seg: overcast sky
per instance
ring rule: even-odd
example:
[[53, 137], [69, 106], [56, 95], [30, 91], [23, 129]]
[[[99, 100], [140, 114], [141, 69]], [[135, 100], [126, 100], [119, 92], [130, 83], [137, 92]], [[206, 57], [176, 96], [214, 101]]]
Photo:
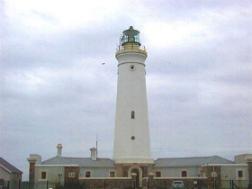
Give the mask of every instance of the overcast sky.
[[63, 143], [63, 156], [89, 157], [89, 148], [95, 145], [96, 135], [99, 142], [99, 156], [112, 158], [117, 76], [117, 62], [114, 56], [121, 32], [131, 25], [140, 30], [142, 44], [146, 46], [148, 53], [146, 64], [147, 74], [147, 83], [152, 157], [173, 157], [219, 155], [229, 159], [240, 153], [252, 153], [252, 57], [252, 4], [250, 0], [167, 0], [139, 1], [133, 0], [121, 1], [117, 0], [101, 1], [67, 0], [8, 0], [0, 2], [1, 49], [0, 60], [0, 156], [12, 163], [24, 172], [24, 179], [27, 179], [28, 169], [27, 158], [31, 152], [40, 154], [44, 160], [56, 155], [56, 143]]

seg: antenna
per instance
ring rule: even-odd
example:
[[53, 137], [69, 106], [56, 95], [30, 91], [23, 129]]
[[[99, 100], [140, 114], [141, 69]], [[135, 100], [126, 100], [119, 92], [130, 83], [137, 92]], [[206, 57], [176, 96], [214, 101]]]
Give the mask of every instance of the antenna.
[[97, 158], [98, 156], [98, 138], [96, 133], [96, 148]]

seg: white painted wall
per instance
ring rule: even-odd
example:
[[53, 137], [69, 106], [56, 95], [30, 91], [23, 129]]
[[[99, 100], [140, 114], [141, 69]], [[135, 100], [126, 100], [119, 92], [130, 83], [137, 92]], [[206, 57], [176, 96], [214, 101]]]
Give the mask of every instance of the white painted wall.
[[[117, 53], [116, 57], [118, 61], [118, 72], [117, 95], [116, 107], [115, 126], [114, 151], [114, 159], [116, 163], [152, 163], [150, 152], [150, 144], [148, 122], [148, 111], [147, 102], [146, 85], [145, 74], [146, 76], [145, 67], [145, 60], [147, 56], [146, 52], [142, 50], [135, 46], [134, 49], [127, 49], [124, 51], [121, 50], [120, 53]], [[131, 119], [131, 111], [135, 111], [135, 119]], [[133, 141], [131, 138], [133, 135], [135, 138]], [[131, 69], [131, 66], [134, 66], [134, 69]]]
[[235, 162], [238, 163], [247, 163], [248, 159], [252, 159], [252, 154], [239, 154], [241, 155], [236, 155], [235, 158]]
[[[48, 182], [56, 183], [60, 182], [62, 185], [64, 182], [64, 167], [58, 166], [36, 166], [35, 171], [35, 182], [38, 181], [44, 181], [41, 178], [41, 174], [44, 170], [45, 171], [47, 176], [46, 180], [50, 181]], [[59, 176], [60, 175], [62, 176]]]
[[187, 170], [187, 177], [196, 177], [200, 175], [200, 167], [192, 166], [194, 167], [172, 167], [156, 168], [154, 169], [155, 173], [156, 171], [160, 171], [161, 172], [161, 176], [164, 177], [181, 177], [181, 172], [185, 170], [186, 172]]
[[[236, 165], [231, 166], [233, 165], [225, 166], [221, 166], [221, 179], [226, 180], [248, 180], [248, 168], [246, 164], [242, 165], [244, 164], [237, 165], [239, 164], [234, 164]], [[243, 172], [243, 178], [238, 178], [238, 170], [242, 170]]]
[[9, 172], [8, 172], [0, 166], [0, 178], [4, 179], [5, 181], [9, 181], [11, 178], [11, 176]]
[[[235, 183], [238, 187], [245, 188], [248, 186], [248, 168], [246, 164], [234, 164], [236, 165], [221, 166], [221, 177], [222, 181], [221, 184], [222, 188], [226, 188], [228, 189], [230, 185], [230, 180], [234, 180]], [[243, 176], [242, 178], [238, 178], [238, 170], [242, 170], [243, 172]]]
[[20, 180], [22, 179], [21, 175], [20, 175], [16, 173], [10, 173], [4, 169], [4, 168], [0, 166], [0, 178], [3, 179], [4, 179], [6, 186], [8, 181], [9, 183], [9, 188], [12, 189], [18, 189]]
[[109, 177], [110, 175], [109, 176], [110, 171], [115, 171], [115, 169], [111, 168], [82, 168], [84, 167], [80, 168], [80, 177], [85, 177], [86, 170], [87, 171], [91, 171], [91, 177]]

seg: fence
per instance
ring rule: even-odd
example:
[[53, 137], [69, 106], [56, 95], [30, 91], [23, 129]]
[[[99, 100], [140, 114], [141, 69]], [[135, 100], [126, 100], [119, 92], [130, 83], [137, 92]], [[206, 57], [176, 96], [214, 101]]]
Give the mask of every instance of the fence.
[[[19, 189], [135, 189], [134, 185], [132, 184], [132, 180], [122, 179], [124, 180], [116, 179], [118, 180], [108, 179], [104, 180], [94, 179], [87, 180], [89, 179], [85, 180], [82, 180], [78, 183], [69, 183], [62, 186], [56, 183], [52, 183], [47, 181], [40, 181], [33, 184], [32, 184], [28, 182], [22, 182], [21, 184], [21, 188]], [[193, 182], [184, 180], [185, 189], [248, 189], [249, 181], [247, 180], [221, 180], [220, 184], [218, 185], [208, 184], [205, 179], [205, 181], [198, 181], [197, 187], [193, 185]], [[155, 180], [157, 179], [153, 180], [152, 184], [146, 183], [143, 180], [143, 184], [142, 188], [145, 189], [172, 189], [172, 180], [162, 179]], [[4, 187], [4, 189], [9, 189], [6, 187]]]
[[22, 182], [21, 187], [21, 189], [50, 189], [50, 188], [54, 189], [56, 188], [56, 184], [54, 183], [53, 183], [46, 181], [41, 181], [33, 183], [27, 182]]
[[221, 189], [248, 189], [249, 181], [247, 180], [221, 180]]

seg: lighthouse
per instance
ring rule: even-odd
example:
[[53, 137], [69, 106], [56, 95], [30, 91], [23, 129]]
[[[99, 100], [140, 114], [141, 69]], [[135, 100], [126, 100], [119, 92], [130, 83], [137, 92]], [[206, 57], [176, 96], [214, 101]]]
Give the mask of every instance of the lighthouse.
[[[115, 56], [118, 61], [118, 75], [117, 88], [116, 111], [115, 121], [114, 152], [113, 158], [118, 168], [119, 166], [122, 172], [128, 171], [128, 175], [118, 175], [125, 176], [129, 176], [132, 171], [140, 176], [143, 170], [151, 164], [153, 163], [150, 153], [150, 141], [148, 119], [148, 112], [146, 88], [146, 78], [145, 61], [147, 57], [147, 53], [146, 49], [142, 47], [139, 38], [139, 31], [130, 26], [130, 28], [124, 31], [120, 39], [120, 45], [116, 52]], [[128, 170], [123, 170], [123, 167]]]

